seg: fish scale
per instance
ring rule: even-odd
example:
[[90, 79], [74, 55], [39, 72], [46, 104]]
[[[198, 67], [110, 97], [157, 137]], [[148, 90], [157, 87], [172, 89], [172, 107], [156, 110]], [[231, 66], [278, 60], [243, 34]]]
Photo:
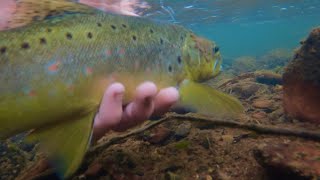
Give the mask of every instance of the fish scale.
[[[40, 67], [51, 61], [58, 60], [62, 61], [60, 73], [57, 76], [62, 79], [74, 76], [78, 73], [71, 70], [74, 65], [76, 70], [81, 66], [93, 66], [94, 71], [110, 73], [111, 70], [100, 69], [105, 66], [114, 71], [133, 71], [132, 67], [135, 61], [139, 61], [142, 70], [147, 67], [153, 67], [157, 62], [162, 66], [169, 66], [169, 61], [174, 70], [175, 68], [178, 72], [179, 68], [176, 61], [178, 56], [176, 52], [181, 52], [181, 49], [177, 48], [182, 43], [177, 36], [173, 36], [176, 30], [167, 25], [161, 26], [157, 26], [150, 22], [140, 18], [135, 18], [135, 21], [129, 21], [128, 17], [122, 16], [107, 15], [102, 13], [95, 15], [84, 15], [72, 16], [63, 18], [58, 21], [52, 20], [34, 24], [29, 26], [22, 34], [20, 29], [2, 32], [0, 35], [0, 47], [6, 47], [7, 51], [4, 55], [0, 56], [0, 60], [6, 62], [6, 64], [35, 65], [34, 69], [45, 69]], [[108, 57], [103, 54], [109, 49], [112, 53], [112, 57]], [[27, 85], [33, 79], [26, 80], [22, 78], [16, 78], [21, 80]], [[45, 78], [47, 74], [45, 71], [36, 72]], [[28, 43], [30, 47], [26, 49], [20, 46], [24, 43]], [[118, 48], [123, 48], [125, 54], [119, 55]], [[86, 35], [89, 31], [94, 35], [90, 40]], [[41, 44], [39, 39], [46, 38], [46, 44]], [[68, 33], [72, 34], [72, 39], [67, 38]], [[188, 32], [181, 28], [181, 34]], [[33, 69], [28, 67], [24, 73], [24, 77], [29, 69]], [[45, 28], [41, 27], [44, 24], [50, 24]], [[138, 27], [144, 27], [148, 24], [148, 28], [142, 29]], [[138, 39], [132, 40], [133, 34]], [[126, 28], [122, 28], [122, 24], [126, 24]], [[64, 64], [69, 64], [64, 70]], [[73, 59], [73, 63], [69, 63], [70, 59]], [[163, 44], [160, 43], [160, 39], [163, 39]], [[97, 28], [99, 22], [102, 26]], [[154, 33], [149, 33], [151, 28]], [[35, 72], [30, 72], [29, 77]], [[115, 30], [110, 27], [115, 26]], [[156, 32], [162, 32], [161, 35]], [[12, 41], [14, 36], [16, 40]], [[6, 78], [5, 75], [1, 78]], [[177, 46], [175, 49], [173, 45]], [[9, 71], [16, 71], [12, 69]]]

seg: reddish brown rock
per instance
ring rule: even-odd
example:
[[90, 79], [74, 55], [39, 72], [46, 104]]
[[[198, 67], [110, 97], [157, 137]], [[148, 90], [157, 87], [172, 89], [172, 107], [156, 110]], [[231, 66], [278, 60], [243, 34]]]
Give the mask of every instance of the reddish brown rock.
[[91, 177], [96, 176], [103, 170], [103, 165], [100, 163], [96, 162], [92, 164], [88, 167], [88, 168], [84, 174], [87, 176]]
[[[20, 174], [16, 179], [19, 180], [24, 180], [35, 179], [40, 175], [50, 169], [49, 163], [45, 157], [40, 157], [40, 159], [27, 168], [22, 172]], [[50, 177], [50, 172], [49, 175]]]
[[284, 106], [285, 112], [290, 115], [289, 116], [302, 120], [313, 122], [319, 124], [320, 122], [320, 87], [315, 86], [307, 82], [299, 81], [297, 80], [296, 82], [288, 85], [284, 88]]
[[266, 118], [267, 116], [268, 115], [264, 112], [256, 112], [252, 114], [252, 117], [258, 119]]
[[313, 142], [296, 142], [288, 144], [283, 143], [279, 144], [270, 144], [266, 146], [255, 151], [255, 157], [258, 162], [264, 167], [265, 167], [268, 173], [272, 178], [285, 179], [315, 179], [320, 178], [320, 144]]
[[284, 86], [283, 84], [284, 94], [283, 99], [285, 112], [290, 116], [298, 119], [320, 124], [320, 27], [312, 31], [307, 40], [303, 42], [301, 47], [296, 53], [295, 57], [291, 63], [286, 67], [285, 72], [283, 76]]
[[238, 83], [232, 86], [230, 90], [232, 89], [233, 93], [240, 97], [245, 99], [250, 97], [256, 94], [259, 90], [263, 88], [263, 85], [257, 83], [251, 82], [240, 82], [242, 83]]
[[158, 127], [153, 130], [148, 138], [148, 141], [153, 144], [160, 144], [169, 138], [172, 133], [170, 130], [171, 129], [166, 128], [162, 126], [160, 126]]
[[275, 73], [271, 71], [260, 71], [259, 73], [259, 71], [255, 73], [256, 77], [256, 81], [259, 83], [265, 84], [268, 85], [281, 85], [282, 83], [282, 76], [279, 74]]
[[254, 106], [252, 107], [263, 109], [268, 109], [272, 107], [272, 102], [271, 100], [257, 99], [259, 100], [255, 100], [252, 105]]

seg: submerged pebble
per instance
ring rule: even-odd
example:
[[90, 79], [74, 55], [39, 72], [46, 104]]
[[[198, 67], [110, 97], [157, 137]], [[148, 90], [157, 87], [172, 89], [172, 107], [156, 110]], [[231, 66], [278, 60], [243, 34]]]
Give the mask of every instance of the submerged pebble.
[[253, 119], [254, 118], [259, 119], [266, 118], [267, 116], [267, 114], [266, 113], [262, 111], [259, 111], [252, 114]]
[[253, 105], [253, 107], [261, 109], [271, 109], [272, 107], [273, 102], [271, 100], [259, 99], [257, 100], [255, 100], [252, 105]]
[[183, 123], [179, 125], [175, 131], [175, 133], [174, 137], [178, 140], [182, 139], [183, 138], [187, 137], [190, 132], [192, 126], [190, 122], [183, 122]]
[[160, 144], [165, 142], [163, 141], [165, 141], [170, 137], [172, 133], [171, 130], [163, 126], [159, 126], [152, 130], [152, 131], [148, 137], [147, 136], [147, 141], [153, 144]]

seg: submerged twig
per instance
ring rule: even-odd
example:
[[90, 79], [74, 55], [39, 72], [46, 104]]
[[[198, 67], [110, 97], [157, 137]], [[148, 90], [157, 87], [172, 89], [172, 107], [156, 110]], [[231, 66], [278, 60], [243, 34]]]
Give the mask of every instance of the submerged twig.
[[88, 154], [99, 151], [102, 149], [106, 149], [105, 148], [117, 143], [117, 142], [126, 138], [140, 133], [155, 126], [164, 122], [172, 118], [169, 117], [171, 116], [167, 116], [159, 120], [155, 121], [153, 121], [140, 128], [135, 129], [124, 134], [121, 134], [113, 138], [112, 138], [105, 142], [97, 145], [89, 149]]
[[302, 130], [283, 128], [279, 128], [265, 125], [250, 123], [245, 123], [232, 120], [224, 120], [207, 117], [202, 117], [190, 115], [185, 115], [171, 114], [157, 121], [154, 121], [140, 128], [131, 131], [125, 134], [120, 135], [109, 140], [105, 142], [91, 148], [88, 153], [96, 152], [106, 148], [116, 143], [121, 140], [126, 138], [140, 133], [155, 126], [160, 124], [169, 120], [174, 120], [197, 121], [202, 121], [210, 123], [217, 126], [223, 126], [236, 128], [245, 129], [257, 132], [257, 133], [275, 135], [287, 136], [291, 136], [308, 139], [318, 141], [320, 141], [320, 133], [314, 131]]

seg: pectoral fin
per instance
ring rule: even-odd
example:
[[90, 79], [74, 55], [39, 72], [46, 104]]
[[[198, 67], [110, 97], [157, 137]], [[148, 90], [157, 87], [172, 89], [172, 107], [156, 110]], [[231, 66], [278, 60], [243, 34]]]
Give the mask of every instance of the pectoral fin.
[[201, 114], [208, 115], [221, 118], [228, 117], [232, 118], [237, 116], [244, 112], [243, 106], [241, 104], [237, 99], [231, 96], [224, 93], [218, 91], [206, 85], [197, 83], [190, 81], [184, 81], [181, 85], [179, 90], [180, 94], [180, 101], [181, 105], [192, 109]]
[[31, 133], [28, 137], [28, 141], [40, 141], [40, 150], [47, 154], [49, 158], [50, 162], [52, 162], [53, 167], [57, 169], [57, 171], [62, 178], [66, 178], [73, 174], [77, 170], [80, 165], [88, 147], [90, 143], [94, 113], [91, 113], [81, 118], [64, 122], [54, 126], [45, 129], [37, 130]]

